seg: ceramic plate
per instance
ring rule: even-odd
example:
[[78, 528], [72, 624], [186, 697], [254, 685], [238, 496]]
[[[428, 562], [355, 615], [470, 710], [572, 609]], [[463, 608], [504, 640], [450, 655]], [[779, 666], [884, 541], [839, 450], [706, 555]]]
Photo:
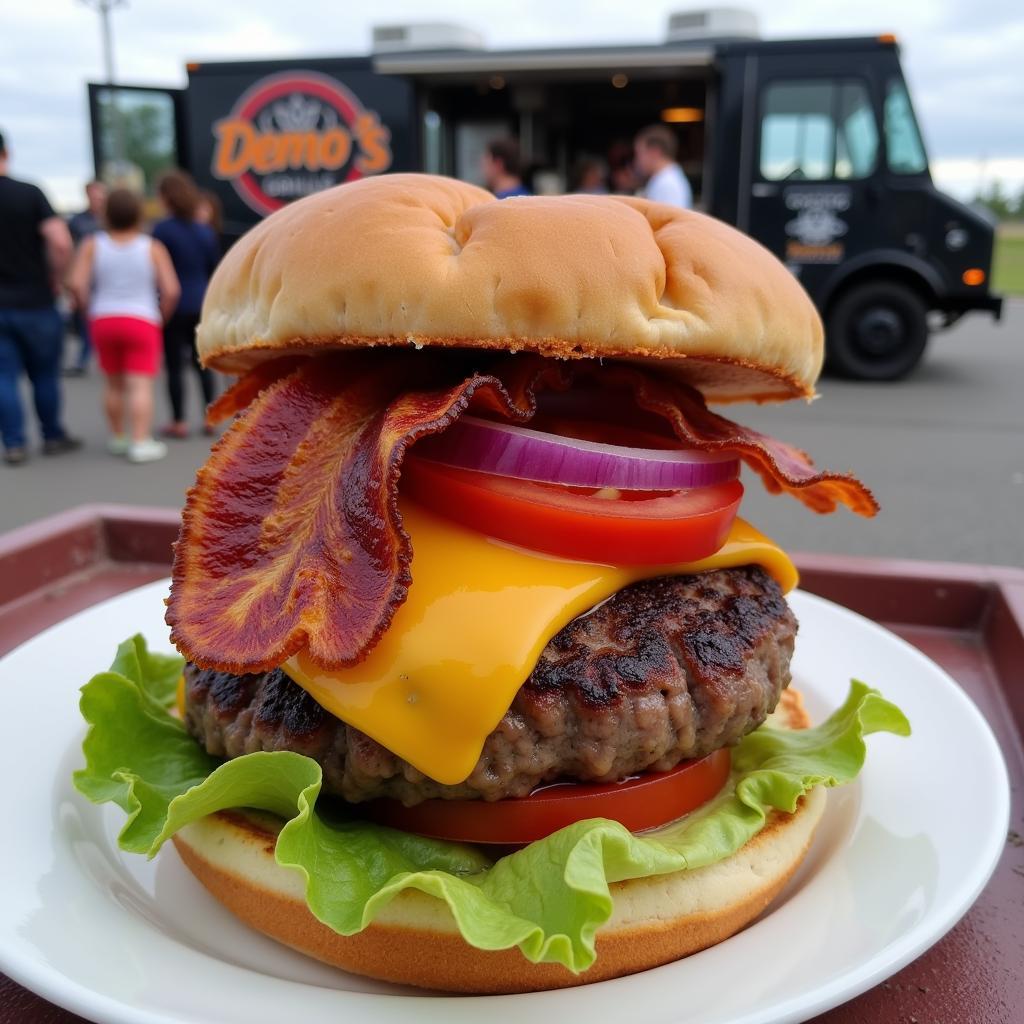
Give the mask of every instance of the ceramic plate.
[[72, 789], [71, 772], [81, 764], [77, 689], [96, 671], [107, 668], [119, 641], [140, 630], [155, 649], [169, 649], [162, 617], [165, 582], [112, 598], [42, 633], [0, 661], [5, 724], [0, 767], [6, 810], [0, 856], [0, 969], [48, 999], [95, 1021], [138, 1024], [279, 1024], [282, 1020], [463, 1023], [588, 1019], [712, 1024], [801, 1021], [853, 997], [895, 972], [939, 939], [971, 905], [994, 869], [1006, 835], [1009, 795], [1005, 767], [993, 736], [977, 709], [947, 674], [909, 645], [880, 627], [829, 602], [798, 592], [790, 598], [801, 625], [792, 672], [813, 717], [820, 718], [842, 701], [851, 675], [875, 685], [906, 712], [915, 730], [911, 739], [872, 735], [865, 770], [856, 784], [834, 791], [807, 860], [772, 910], [738, 936], [682, 961], [630, 977], [563, 991], [499, 997], [450, 997], [368, 981], [324, 967], [248, 930], [214, 902], [184, 868], [170, 844], [153, 862], [119, 851], [115, 838], [124, 816], [117, 808], [91, 806]]

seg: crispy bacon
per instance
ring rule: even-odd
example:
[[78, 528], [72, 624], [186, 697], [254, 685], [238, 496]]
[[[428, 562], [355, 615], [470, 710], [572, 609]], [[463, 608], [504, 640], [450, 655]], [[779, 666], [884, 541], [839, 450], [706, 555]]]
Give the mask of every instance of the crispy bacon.
[[[194, 663], [239, 674], [271, 669], [305, 646], [319, 665], [331, 670], [359, 662], [374, 645], [407, 595], [412, 552], [397, 505], [399, 469], [406, 447], [417, 438], [444, 429], [469, 405], [523, 421], [532, 417], [537, 386], [555, 384], [559, 369], [536, 356], [513, 360], [489, 375], [466, 373], [464, 364], [430, 355], [404, 361], [384, 352], [324, 355], [302, 361], [289, 373], [273, 376], [211, 452], [188, 495], [174, 561], [167, 617], [173, 643]], [[235, 394], [253, 392], [243, 377]]]
[[[495, 358], [486, 372], [476, 372], [458, 355], [381, 350], [318, 355], [266, 363], [240, 379], [211, 409], [214, 418], [242, 412], [213, 450], [188, 495], [175, 556], [167, 620], [177, 649], [199, 666], [241, 674], [270, 670], [304, 647], [325, 670], [357, 664], [372, 649], [407, 596], [412, 550], [398, 507], [398, 482], [405, 449], [419, 437], [445, 430], [467, 407], [526, 423], [534, 414], [538, 392], [568, 389], [574, 377], [586, 382], [598, 374], [590, 362], [561, 363], [528, 354]], [[788, 491], [817, 512], [830, 512], [841, 502], [861, 515], [873, 515], [878, 507], [869, 491], [852, 476], [816, 472], [807, 456], [789, 445], [736, 424], [708, 410], [699, 393], [629, 366], [600, 369], [600, 384], [629, 392], [639, 407], [666, 419], [680, 439], [701, 450], [734, 449], [760, 474], [770, 492]]]
[[699, 450], [710, 451], [726, 449], [739, 451], [744, 461], [760, 476], [765, 487], [772, 494], [789, 493], [816, 512], [826, 514], [835, 511], [840, 503], [861, 516], [873, 517], [880, 507], [869, 489], [852, 475], [817, 471], [808, 455], [792, 445], [736, 423], [711, 411], [700, 393], [684, 385], [623, 366], [603, 368], [600, 378], [604, 384], [620, 385], [629, 391], [638, 406], [667, 420], [680, 440]]
[[206, 414], [206, 423], [210, 426], [214, 426], [230, 418], [248, 406], [260, 393], [280, 378], [289, 374], [303, 362], [305, 357], [299, 356], [286, 356], [260, 364], [241, 377], [208, 406]]

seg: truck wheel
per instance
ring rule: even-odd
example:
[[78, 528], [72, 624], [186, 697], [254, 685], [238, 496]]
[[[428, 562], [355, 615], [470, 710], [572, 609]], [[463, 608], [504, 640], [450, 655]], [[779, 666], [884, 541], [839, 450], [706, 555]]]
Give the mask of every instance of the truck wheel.
[[828, 367], [845, 377], [864, 380], [894, 380], [905, 376], [917, 365], [924, 353], [928, 339], [927, 308], [919, 294], [906, 285], [878, 281], [855, 286], [838, 299], [828, 315], [826, 341]]

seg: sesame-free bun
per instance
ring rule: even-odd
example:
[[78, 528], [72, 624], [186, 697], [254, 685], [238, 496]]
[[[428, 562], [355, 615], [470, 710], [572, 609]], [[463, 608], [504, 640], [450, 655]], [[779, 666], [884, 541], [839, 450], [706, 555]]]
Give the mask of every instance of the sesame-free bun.
[[497, 199], [482, 189], [446, 177], [394, 173], [338, 186], [289, 204], [253, 228], [227, 253], [210, 282], [196, 339], [203, 364], [234, 374], [281, 353], [382, 345], [440, 346], [532, 351], [559, 358], [606, 358], [651, 361], [717, 400], [775, 400], [812, 395], [823, 357], [823, 328], [814, 306], [792, 274], [763, 247], [722, 222], [702, 214], [634, 198], [582, 195]]
[[[305, 904], [301, 875], [276, 864], [273, 852], [280, 820], [250, 812], [219, 812], [186, 827], [174, 837], [175, 846], [187, 866], [214, 896], [248, 925], [305, 954], [348, 971], [373, 978], [443, 991], [477, 993], [511, 993], [565, 987], [613, 978], [668, 963], [722, 941], [743, 928], [766, 909], [801, 863], [826, 804], [825, 790], [817, 787], [802, 798], [795, 813], [772, 812], [764, 829], [732, 856], [709, 867], [612, 884], [613, 913], [597, 933], [597, 960], [589, 970], [577, 976], [558, 964], [532, 964], [516, 948], [483, 952], [462, 940], [446, 903], [417, 891], [405, 890], [381, 911], [372, 924], [354, 936], [341, 936], [317, 920]], [[808, 723], [798, 694], [785, 690], [773, 723], [803, 728]]]

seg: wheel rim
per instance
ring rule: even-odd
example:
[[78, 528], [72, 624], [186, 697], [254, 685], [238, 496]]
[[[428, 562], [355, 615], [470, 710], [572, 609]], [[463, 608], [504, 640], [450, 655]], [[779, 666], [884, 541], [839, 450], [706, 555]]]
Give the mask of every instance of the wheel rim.
[[872, 306], [863, 310], [854, 324], [853, 336], [859, 349], [867, 356], [876, 359], [890, 357], [901, 352], [909, 340], [906, 322], [899, 312], [888, 306]]

